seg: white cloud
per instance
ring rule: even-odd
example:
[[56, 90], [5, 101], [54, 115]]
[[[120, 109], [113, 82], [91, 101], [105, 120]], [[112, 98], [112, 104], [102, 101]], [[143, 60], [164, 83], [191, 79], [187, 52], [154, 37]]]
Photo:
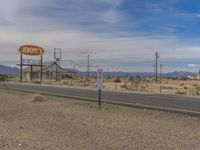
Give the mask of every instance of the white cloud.
[[[137, 57], [146, 60], [146, 59], [153, 60], [155, 51], [160, 51], [162, 59], [167, 58], [174, 57], [175, 51], [181, 51], [177, 48], [174, 52], [174, 47], [177, 43], [175, 38], [169, 39], [159, 39], [145, 38], [137, 37], [139, 38], [129, 37], [120, 38], [118, 37], [112, 37], [107, 34], [101, 34], [92, 32], [78, 31], [74, 31], [64, 30], [66, 31], [59, 30], [49, 31], [31, 32], [33, 33], [27, 32], [21, 32], [17, 30], [11, 30], [6, 28], [2, 31], [0, 31], [0, 46], [4, 47], [2, 53], [5, 55], [9, 56], [12, 51], [16, 56], [16, 52], [19, 46], [23, 44], [34, 44], [43, 46], [46, 50], [46, 58], [52, 57], [53, 48], [58, 47], [63, 48], [64, 58], [68, 59], [69, 58], [80, 59], [84, 57], [88, 54], [92, 54], [95, 59], [117, 59], [123, 61], [130, 60]], [[171, 54], [169, 49], [169, 48], [172, 48]], [[177, 55], [181, 57], [183, 55]], [[174, 46], [169, 46], [173, 44]], [[15, 57], [10, 57], [14, 59]], [[18, 56], [15, 58], [18, 59]]]
[[194, 15], [199, 18], [200, 17], [200, 13], [196, 14]]
[[200, 67], [200, 64], [188, 64], [187, 67], [194, 68]]
[[[18, 47], [23, 44], [35, 44], [44, 47], [46, 51], [45, 56], [46, 60], [52, 58], [53, 54], [53, 50], [56, 46], [62, 48], [63, 52], [63, 59], [85, 59], [87, 54], [91, 54], [94, 61], [95, 60], [102, 59], [113, 60], [117, 60], [119, 63], [139, 61], [154, 60], [155, 51], [159, 51], [162, 60], [178, 59], [199, 58], [200, 56], [200, 46], [190, 46], [180, 41], [174, 36], [159, 37], [155, 39], [155, 36], [142, 34], [141, 31], [136, 32], [134, 31], [130, 33], [114, 28], [117, 26], [127, 18], [120, 11], [118, 8], [124, 0], [81, 0], [77, 1], [73, 0], [27, 0], [0, 0], [0, 22], [1, 26], [0, 31], [0, 50], [1, 54], [0, 59], [4, 61], [18, 61], [19, 59]], [[157, 7], [157, 5], [150, 5], [147, 7]], [[100, 8], [98, 5], [104, 5]]]
[[191, 67], [196, 67], [200, 65], [195, 64], [189, 64], [186, 66]]

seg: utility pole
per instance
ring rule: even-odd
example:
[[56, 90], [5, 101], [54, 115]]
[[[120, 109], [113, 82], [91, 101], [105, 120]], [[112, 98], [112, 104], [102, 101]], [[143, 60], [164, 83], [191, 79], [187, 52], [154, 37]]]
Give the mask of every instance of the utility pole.
[[158, 63], [159, 55], [157, 51], [156, 54], [156, 84], [158, 80]]
[[56, 81], [61, 80], [60, 71], [60, 61], [62, 58], [62, 53], [61, 48], [55, 48], [54, 51], [54, 58], [56, 61]]
[[160, 64], [160, 83], [162, 83], [162, 64]]
[[87, 78], [89, 81], [90, 73], [90, 55], [88, 55], [87, 62]]

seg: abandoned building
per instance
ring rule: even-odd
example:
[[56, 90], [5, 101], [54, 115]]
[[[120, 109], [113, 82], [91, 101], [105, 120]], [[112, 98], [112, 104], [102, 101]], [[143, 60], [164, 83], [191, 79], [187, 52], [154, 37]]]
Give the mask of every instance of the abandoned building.
[[[77, 73], [75, 70], [71, 69], [65, 69], [61, 67], [55, 61], [53, 62], [45, 62], [43, 63], [42, 76], [43, 80], [50, 80], [65, 79], [74, 77]], [[23, 76], [25, 80], [32, 80], [38, 79], [40, 78], [40, 74], [41, 70], [40, 66], [33, 66], [32, 69], [32, 74], [31, 71], [31, 67], [28, 67], [23, 70]]]

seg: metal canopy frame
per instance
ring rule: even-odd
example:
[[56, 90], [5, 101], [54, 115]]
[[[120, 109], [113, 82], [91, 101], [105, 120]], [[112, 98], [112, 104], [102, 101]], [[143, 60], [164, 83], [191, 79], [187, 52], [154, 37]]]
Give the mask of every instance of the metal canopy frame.
[[[21, 51], [20, 58], [20, 64], [16, 64], [20, 66], [20, 80], [22, 83], [23, 77], [23, 66], [30, 66], [31, 68], [30, 77], [32, 82], [33, 67], [34, 66], [40, 66], [40, 80], [42, 83], [42, 77], [43, 73], [42, 71], [43, 67], [42, 69], [43, 65], [43, 55], [40, 55], [40, 60], [39, 62], [38, 60], [39, 64], [35, 63], [36, 61], [37, 60], [29, 59], [23, 59], [23, 54]], [[25, 60], [27, 61], [24, 61]]]

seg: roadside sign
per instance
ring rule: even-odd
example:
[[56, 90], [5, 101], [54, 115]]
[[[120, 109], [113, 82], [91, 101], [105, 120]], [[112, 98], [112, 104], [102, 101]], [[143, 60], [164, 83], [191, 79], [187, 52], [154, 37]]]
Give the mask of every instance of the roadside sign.
[[103, 88], [103, 69], [98, 69], [97, 74], [97, 89], [102, 90]]
[[22, 54], [34, 56], [41, 55], [44, 53], [44, 49], [41, 47], [33, 45], [24, 45], [20, 47], [19, 50]]
[[97, 82], [98, 96], [98, 105], [100, 109], [101, 106], [101, 97], [103, 86], [103, 69], [98, 69], [97, 74]]

